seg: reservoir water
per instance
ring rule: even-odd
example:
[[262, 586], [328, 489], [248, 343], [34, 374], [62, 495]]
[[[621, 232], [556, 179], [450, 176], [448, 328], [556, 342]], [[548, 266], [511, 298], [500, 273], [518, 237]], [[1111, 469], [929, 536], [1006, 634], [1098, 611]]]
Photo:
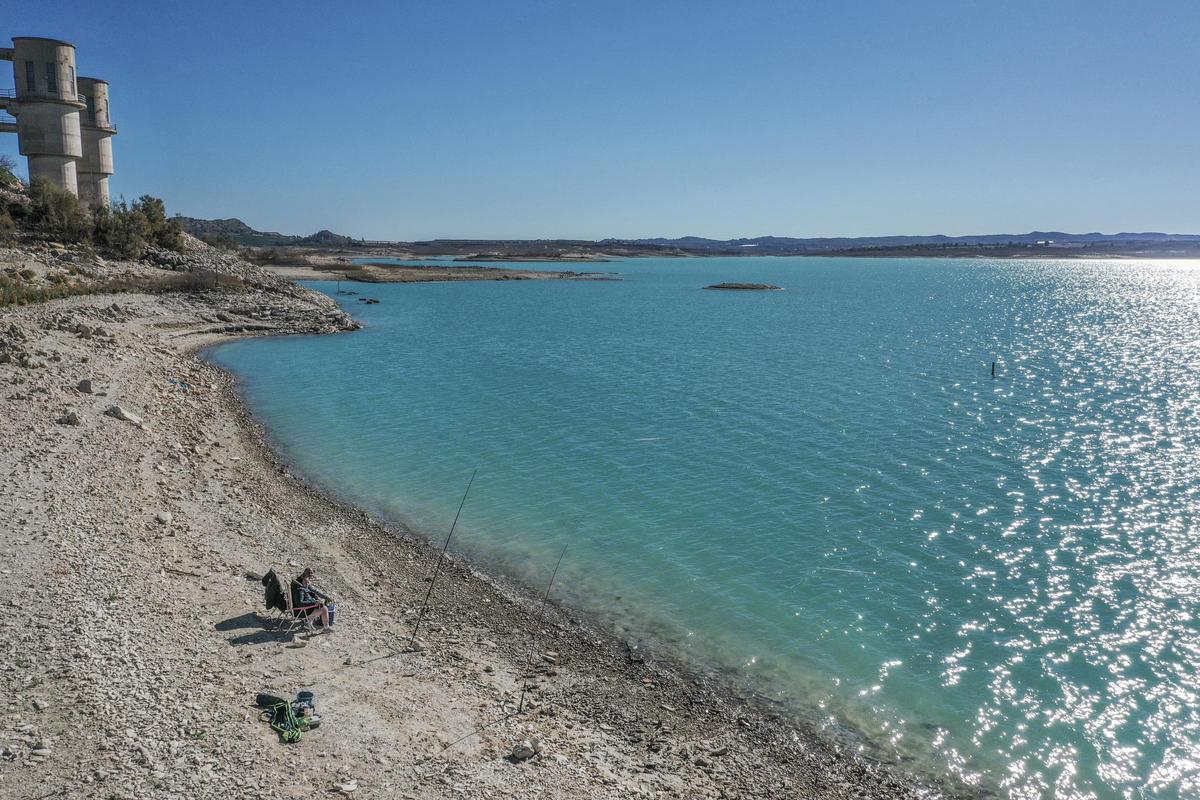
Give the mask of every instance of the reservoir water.
[[[443, 536], [472, 469], [480, 470], [455, 538], [471, 558], [533, 583], [544, 583], [563, 544], [570, 543], [554, 593], [595, 612], [630, 638], [649, 636], [814, 718], [861, 732], [877, 748], [1016, 798], [1174, 798], [1200, 795], [1200, 263], [745, 258], [617, 261], [621, 282], [535, 281], [401, 285], [342, 284], [382, 302], [371, 306], [340, 298], [365, 324], [363, 331], [337, 336], [248, 340], [223, 346], [211, 357], [240, 376], [247, 400], [298, 472], [364, 507]], [[786, 291], [732, 293], [701, 289], [718, 281], [772, 282]]]

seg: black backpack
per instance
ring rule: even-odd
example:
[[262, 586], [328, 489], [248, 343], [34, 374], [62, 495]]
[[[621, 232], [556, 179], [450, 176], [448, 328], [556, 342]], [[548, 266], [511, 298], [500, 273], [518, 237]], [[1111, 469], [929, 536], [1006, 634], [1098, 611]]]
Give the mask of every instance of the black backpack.
[[264, 605], [269, 609], [274, 609], [284, 613], [287, 610], [286, 601], [280, 581], [273, 569], [266, 573], [261, 580], [264, 587]]

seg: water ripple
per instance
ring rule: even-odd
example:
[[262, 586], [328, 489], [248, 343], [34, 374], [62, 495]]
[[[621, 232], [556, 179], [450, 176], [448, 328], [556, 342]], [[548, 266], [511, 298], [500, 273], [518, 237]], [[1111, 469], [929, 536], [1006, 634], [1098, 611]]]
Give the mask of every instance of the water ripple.
[[[1200, 270], [1193, 264], [775, 259], [624, 262], [625, 283], [383, 286], [380, 305], [357, 309], [369, 327], [350, 336], [237, 343], [216, 355], [246, 377], [248, 396], [299, 468], [367, 506], [443, 530], [466, 474], [479, 465], [478, 494], [464, 516], [462, 547], [512, 573], [537, 581], [565, 540], [562, 589], [634, 636], [653, 631], [704, 663], [727, 666], [757, 688], [867, 734], [881, 748], [1016, 798], [1171, 798], [1200, 796], [1200, 372], [1193, 363], [1200, 338]], [[698, 286], [733, 278], [787, 285], [789, 292], [739, 296], [699, 291]]]

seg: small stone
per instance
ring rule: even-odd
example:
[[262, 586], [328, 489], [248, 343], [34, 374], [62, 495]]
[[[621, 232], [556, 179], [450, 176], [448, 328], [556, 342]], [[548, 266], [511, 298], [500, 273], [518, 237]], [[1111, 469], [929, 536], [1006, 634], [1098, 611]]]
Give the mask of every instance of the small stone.
[[81, 424], [81, 419], [75, 410], [69, 410], [63, 415], [56, 419], [57, 424], [77, 426]]
[[172, 522], [173, 516], [171, 512], [161, 511], [156, 514], [155, 520], [161, 525], [168, 525]]
[[110, 417], [140, 425], [142, 422], [142, 418], [118, 405], [114, 405], [109, 407], [104, 413]]
[[511, 754], [514, 759], [521, 761], [527, 760], [541, 752], [541, 746], [539, 740], [535, 739], [525, 739], [514, 746]]
[[345, 795], [350, 795], [358, 790], [357, 779], [352, 779], [336, 786], [338, 791]]
[[45, 701], [39, 698], [34, 698], [32, 702], [32, 706], [36, 711], [41, 712], [45, 710], [49, 707], [49, 704]]
[[46, 758], [50, 756], [52, 751], [48, 749], [40, 748], [31, 751], [31, 755], [43, 758]]
[[80, 392], [90, 394], [94, 392], [92, 380], [88, 379], [84, 379], [78, 383], [77, 387]]

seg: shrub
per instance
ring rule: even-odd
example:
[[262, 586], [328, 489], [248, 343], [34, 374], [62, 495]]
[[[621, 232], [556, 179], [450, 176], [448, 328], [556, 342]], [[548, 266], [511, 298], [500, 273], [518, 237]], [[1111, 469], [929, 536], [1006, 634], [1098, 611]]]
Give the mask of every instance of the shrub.
[[133, 204], [133, 208], [143, 214], [150, 225], [152, 229], [156, 230], [167, 222], [166, 212], [164, 203], [161, 199], [148, 195], [143, 195]]
[[38, 179], [32, 182], [29, 192], [30, 203], [26, 211], [26, 219], [30, 227], [56, 241], [73, 242], [88, 241], [91, 236], [91, 224], [75, 196], [69, 192], [43, 179]]
[[14, 186], [20, 183], [15, 173], [16, 163], [12, 157], [5, 155], [0, 155], [0, 186]]
[[181, 252], [185, 249], [182, 221], [177, 218], [168, 218], [166, 214], [165, 205], [161, 199], [144, 195], [133, 204], [132, 210], [143, 215], [149, 226], [149, 237], [152, 243], [165, 248]]
[[4, 276], [0, 276], [0, 307], [15, 305], [24, 305], [43, 302], [84, 292], [65, 284], [61, 284], [48, 286], [29, 283]]
[[182, 222], [176, 218], [167, 219], [163, 200], [146, 195], [140, 198], [131, 205], [122, 200], [107, 206], [94, 209], [92, 217], [92, 234], [94, 242], [111, 256], [127, 259], [137, 259], [143, 255], [148, 245], [154, 245], [177, 251], [183, 251], [185, 247]]
[[[147, 195], [143, 196], [131, 205], [121, 201], [93, 209], [89, 216], [74, 195], [46, 180], [38, 179], [29, 187], [27, 204], [11, 202], [6, 208], [0, 205], [0, 241], [11, 239], [20, 228], [37, 233], [52, 241], [84, 243], [94, 243], [107, 255], [127, 259], [139, 259], [150, 244], [180, 252], [187, 250], [182, 220], [167, 217], [163, 200]], [[3, 164], [0, 160], [0, 183], [3, 178]]]
[[93, 239], [96, 245], [110, 256], [126, 259], [136, 259], [141, 257], [152, 234], [150, 224], [141, 211], [130, 207], [122, 200], [107, 206], [99, 206], [93, 210]]
[[177, 218], [169, 218], [164, 225], [155, 231], [155, 241], [160, 246], [178, 252], [184, 252], [187, 248], [184, 229], [182, 221]]
[[60, 282], [47, 285], [32, 283], [0, 275], [0, 307], [16, 305], [27, 305], [78, 295], [120, 293], [140, 293], [155, 294], [175, 292], [186, 293], [224, 289], [243, 290], [247, 284], [240, 278], [207, 271], [187, 273], [173, 273], [123, 276], [97, 282], [78, 283]]

